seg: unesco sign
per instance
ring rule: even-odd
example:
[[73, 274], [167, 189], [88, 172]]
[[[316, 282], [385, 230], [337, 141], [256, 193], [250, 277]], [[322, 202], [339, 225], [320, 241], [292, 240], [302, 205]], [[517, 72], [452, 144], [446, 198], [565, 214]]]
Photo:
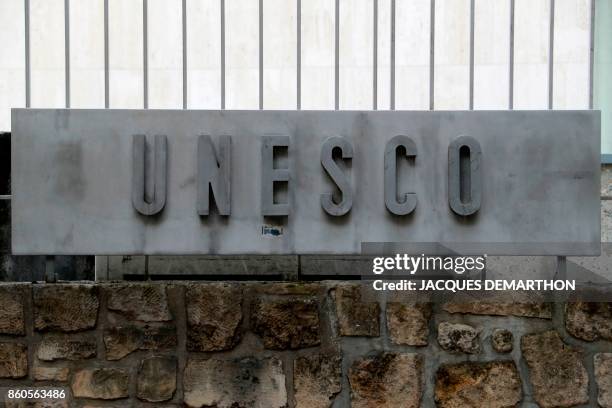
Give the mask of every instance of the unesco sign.
[[16, 254], [359, 254], [365, 242], [440, 242], [496, 244], [496, 254], [596, 255], [600, 248], [599, 188], [600, 127], [598, 111], [408, 112], [71, 110], [14, 109], [12, 119], [12, 253]]

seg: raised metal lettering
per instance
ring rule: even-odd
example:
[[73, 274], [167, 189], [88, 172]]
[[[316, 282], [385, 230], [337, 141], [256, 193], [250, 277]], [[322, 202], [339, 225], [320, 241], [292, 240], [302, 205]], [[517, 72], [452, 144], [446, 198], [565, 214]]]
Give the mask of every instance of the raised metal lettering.
[[405, 156], [408, 158], [417, 156], [417, 151], [416, 144], [407, 136], [399, 135], [392, 138], [387, 144], [385, 149], [384, 166], [384, 179], [385, 201], [386, 208], [392, 213], [396, 215], [406, 215], [411, 213], [416, 208], [417, 202], [417, 197], [415, 193], [405, 193], [400, 196], [397, 190], [397, 151], [399, 147], [403, 147], [405, 151]]
[[352, 159], [353, 155], [353, 146], [347, 139], [340, 137], [329, 137], [323, 144], [321, 151], [321, 164], [340, 192], [341, 198], [340, 202], [335, 202], [332, 193], [325, 193], [321, 194], [321, 205], [325, 212], [332, 216], [342, 216], [349, 212], [352, 206], [353, 200], [353, 194], [349, 179], [334, 160], [333, 155], [333, 150], [338, 147], [341, 151], [341, 159]]
[[[156, 135], [154, 145], [154, 161], [152, 166], [147, 166], [147, 157], [146, 139], [145, 135], [133, 135], [133, 163], [132, 186], [132, 202], [135, 209], [140, 213], [144, 215], [153, 215], [158, 213], [164, 208], [166, 200], [167, 166], [167, 137], [164, 135]], [[152, 167], [153, 176], [147, 174], [147, 167]]]
[[449, 146], [448, 153], [448, 194], [449, 206], [457, 215], [464, 216], [468, 216], [475, 213], [480, 209], [482, 192], [481, 163], [482, 161], [482, 152], [479, 142], [474, 138], [467, 136], [460, 136], [453, 141]]

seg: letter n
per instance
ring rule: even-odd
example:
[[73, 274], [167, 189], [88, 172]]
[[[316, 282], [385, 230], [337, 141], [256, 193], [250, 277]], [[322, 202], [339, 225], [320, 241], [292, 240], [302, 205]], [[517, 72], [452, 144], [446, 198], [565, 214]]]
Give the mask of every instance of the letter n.
[[210, 215], [211, 192], [220, 215], [228, 216], [231, 212], [231, 136], [223, 136], [219, 137], [219, 148], [216, 150], [209, 135], [200, 135], [198, 141], [197, 155], [198, 153], [197, 182], [198, 189], [197, 198], [197, 210], [199, 215]]

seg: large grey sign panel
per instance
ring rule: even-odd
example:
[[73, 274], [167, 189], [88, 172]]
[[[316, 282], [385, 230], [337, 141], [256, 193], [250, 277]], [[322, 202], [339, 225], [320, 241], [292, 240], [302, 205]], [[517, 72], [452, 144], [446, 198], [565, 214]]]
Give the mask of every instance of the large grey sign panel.
[[[488, 244], [496, 254], [596, 255], [600, 251], [599, 180], [600, 140], [600, 113], [592, 111], [391, 112], [323, 111], [216, 111], [56, 110], [14, 109], [12, 115], [12, 247], [16, 254], [358, 254], [363, 242], [435, 242]], [[134, 162], [142, 152], [142, 139], [133, 135], [146, 135], [145, 151], [153, 152], [157, 138], [162, 148], [155, 157], [166, 157], [165, 202], [133, 202]], [[449, 148], [467, 143], [475, 153], [461, 171], [473, 175], [467, 187], [472, 200], [466, 205], [456, 184], [463, 177], [454, 173], [461, 154]], [[216, 170], [220, 165], [231, 167], [229, 179], [221, 173], [208, 177], [217, 183], [212, 195], [198, 188], [199, 172]], [[198, 140], [212, 141], [220, 164], [198, 163], [198, 154], [213, 154], [209, 144], [199, 149]], [[336, 199], [337, 206], [331, 207], [329, 194], [336, 189], [339, 184], [347, 200]], [[229, 198], [229, 205], [204, 205], [214, 194]], [[158, 175], [151, 169], [144, 183], [150, 186]], [[389, 168], [395, 161], [396, 172], [385, 173], [385, 155]], [[332, 151], [338, 152], [332, 162], [324, 157]], [[273, 148], [274, 143], [287, 143], [289, 148]], [[339, 142], [342, 151], [330, 147]], [[289, 182], [272, 183], [273, 178]]]

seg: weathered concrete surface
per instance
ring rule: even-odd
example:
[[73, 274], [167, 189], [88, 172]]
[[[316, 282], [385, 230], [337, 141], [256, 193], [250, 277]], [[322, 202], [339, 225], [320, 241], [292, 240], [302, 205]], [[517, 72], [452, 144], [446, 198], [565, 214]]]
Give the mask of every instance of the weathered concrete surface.
[[[518, 241], [520, 248], [498, 247], [499, 254], [591, 255], [600, 253], [599, 184], [600, 139], [599, 112], [593, 111], [396, 111], [283, 111], [57, 110], [17, 109], [13, 111], [13, 171], [12, 242], [14, 254], [290, 254], [295, 253], [360, 254], [362, 242], [435, 242], [442, 233], [448, 242], [494, 243]], [[196, 212], [197, 192], [197, 139], [200, 134], [232, 136], [232, 192], [231, 215], [223, 220], [216, 214], [203, 218]], [[166, 206], [156, 219], [139, 214], [132, 206], [132, 136], [136, 134], [169, 136], [168, 185]], [[477, 139], [482, 149], [482, 205], [476, 222], [468, 224], [459, 221], [448, 205], [448, 146], [461, 134]], [[289, 166], [291, 211], [287, 219], [267, 221], [261, 214], [262, 135], [287, 135], [291, 141]], [[321, 144], [331, 135], [340, 135], [353, 144], [356, 154], [352, 161], [354, 204], [350, 214], [332, 223], [321, 208], [320, 195], [333, 188], [320, 162]], [[385, 144], [396, 135], [409, 135], [418, 149], [414, 179], [400, 183], [400, 192], [413, 192], [418, 199], [417, 210], [412, 214], [408, 230], [402, 217], [390, 217], [384, 205]], [[266, 234], [266, 225], [280, 226], [279, 234]], [[425, 176], [428, 182], [417, 182]]]

